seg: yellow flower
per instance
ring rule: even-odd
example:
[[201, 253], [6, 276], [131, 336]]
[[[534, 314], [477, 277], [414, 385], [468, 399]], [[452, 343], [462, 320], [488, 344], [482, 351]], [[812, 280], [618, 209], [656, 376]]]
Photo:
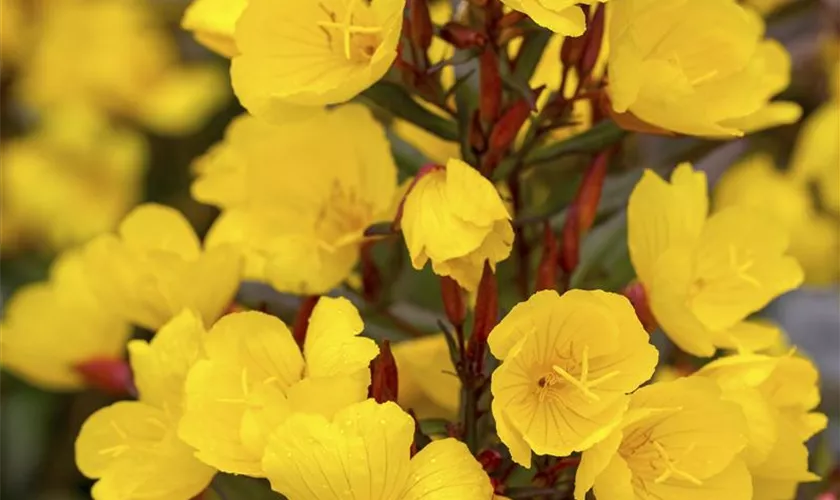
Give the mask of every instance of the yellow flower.
[[295, 412], [316, 413], [330, 417], [341, 408], [366, 399], [370, 380], [369, 363], [379, 352], [373, 340], [358, 337], [364, 326], [355, 307], [346, 299], [321, 298], [311, 316], [302, 354], [286, 325], [275, 317], [257, 312], [234, 313], [220, 319], [205, 337], [206, 357], [193, 365], [186, 379], [185, 411], [180, 426], [180, 437], [195, 448], [198, 459], [223, 471], [259, 477], [263, 475], [261, 461], [269, 433]]
[[182, 66], [178, 60], [177, 45], [163, 24], [156, 19], [150, 5], [143, 1], [65, 0], [41, 8], [39, 36], [34, 40], [31, 57], [22, 66], [17, 91], [24, 102], [39, 109], [47, 108], [70, 100], [86, 101], [111, 112], [137, 120], [161, 133], [188, 133], [200, 127], [208, 117], [226, 101], [229, 93], [224, 72], [218, 67], [206, 65]]
[[238, 54], [234, 37], [236, 23], [247, 5], [249, 0], [193, 0], [184, 13], [181, 23], [182, 28], [193, 33], [195, 40], [221, 55], [230, 58]]
[[835, 213], [840, 212], [840, 99], [835, 98], [824, 104], [805, 120], [796, 144], [791, 164], [792, 173], [798, 181], [805, 183], [814, 182], [818, 189], [821, 203], [827, 208]]
[[35, 384], [51, 390], [71, 390], [84, 388], [84, 380], [75, 368], [80, 363], [97, 359], [121, 359], [126, 340], [130, 334], [130, 326], [112, 311], [102, 306], [90, 290], [80, 254], [74, 250], [60, 255], [52, 265], [49, 281], [27, 286], [12, 296], [5, 308], [0, 340], [3, 367]]
[[177, 437], [177, 426], [181, 416], [181, 403], [184, 379], [190, 365], [199, 357], [202, 329], [200, 318], [190, 311], [184, 311], [161, 329], [150, 343], [137, 340], [129, 342], [129, 353], [140, 400], [119, 402], [98, 411], [89, 417], [82, 427], [76, 442], [76, 462], [79, 469], [85, 476], [98, 480], [91, 491], [94, 500], [184, 500], [199, 494], [211, 480], [216, 471], [194, 457], [194, 450]]
[[513, 460], [525, 467], [530, 467], [532, 450], [539, 455], [562, 456], [589, 448], [610, 434], [620, 422], [628, 404], [628, 394], [652, 376], [658, 356], [629, 302], [623, 296], [601, 291], [572, 290], [560, 297], [553, 291], [538, 292], [525, 302], [518, 304], [491, 332], [488, 340], [491, 353], [503, 363], [493, 373], [491, 387], [493, 396], [492, 409], [500, 439], [510, 450]]
[[[771, 157], [763, 154], [750, 156], [727, 169], [715, 188], [715, 205], [718, 209], [739, 205], [764, 212], [791, 235], [789, 252], [803, 267], [806, 284], [829, 284], [837, 281], [840, 276], [840, 262], [837, 258], [840, 241], [837, 222], [828, 216], [818, 213], [811, 198], [808, 185], [796, 178], [796, 173], [784, 172], [777, 169]], [[824, 149], [829, 149], [832, 143], [826, 140]]]
[[419, 419], [436, 418], [456, 419], [459, 411], [461, 385], [456, 373], [444, 334], [440, 333], [398, 343], [392, 346], [392, 351], [398, 367], [399, 395], [398, 401], [401, 407], [414, 410]]
[[147, 145], [141, 136], [127, 129], [114, 127], [103, 115], [91, 107], [67, 105], [44, 116], [43, 121], [31, 135], [7, 141], [0, 152], [0, 162], [3, 166], [0, 178], [3, 187], [2, 222], [12, 221], [23, 242], [54, 249], [59, 249], [83, 242], [101, 233], [112, 230], [129, 209], [138, 201], [145, 167]]
[[0, 62], [7, 71], [9, 66], [17, 64], [25, 54], [27, 47], [29, 29], [22, 0], [3, 0], [3, 14], [0, 18]]
[[620, 427], [604, 440], [583, 453], [575, 481], [575, 500], [582, 500], [591, 488], [599, 500], [659, 499], [664, 500], [706, 500], [713, 498], [732, 500], [749, 500], [753, 497], [749, 473], [739, 454], [746, 444], [747, 423], [736, 404], [723, 400], [716, 384], [702, 378], [692, 377], [669, 382], [656, 383], [640, 389], [632, 395], [629, 409]]
[[724, 357], [707, 365], [696, 374], [716, 380], [723, 390], [725, 398], [740, 405], [750, 424], [748, 432], [749, 444], [742, 455], [752, 474], [755, 500], [789, 500], [794, 498], [798, 483], [819, 480], [818, 476], [808, 472], [808, 451], [804, 442], [825, 427], [827, 422], [825, 415], [811, 411], [819, 404], [818, 373], [812, 363], [805, 358], [789, 355], [775, 357], [749, 354]]
[[514, 10], [522, 12], [528, 15], [538, 24], [562, 35], [579, 36], [586, 30], [586, 17], [578, 4], [582, 3], [591, 5], [603, 0], [502, 0], [505, 5]]
[[208, 235], [208, 247], [231, 243], [242, 249], [245, 256], [245, 274], [247, 278], [270, 282], [279, 291], [303, 294], [323, 294], [347, 278], [357, 261], [364, 231], [370, 224], [393, 219], [393, 201], [397, 192], [396, 170], [383, 129], [362, 105], [347, 105], [328, 111], [318, 111], [313, 119], [276, 126], [249, 116], [240, 117], [229, 127], [225, 140], [196, 165], [199, 176], [192, 188], [195, 199], [222, 207], [223, 213]]
[[282, 123], [295, 117], [308, 115], [312, 110], [325, 105], [346, 102], [378, 81], [387, 71], [395, 59], [403, 18], [405, 0], [335, 0], [296, 2], [268, 0], [250, 0], [236, 26], [235, 40], [240, 54], [233, 58], [231, 72], [234, 89], [241, 102], [252, 114], [277, 123]]
[[319, 415], [293, 415], [271, 435], [263, 462], [272, 487], [290, 500], [331, 500], [341, 498], [360, 500], [490, 500], [493, 496], [493, 489], [488, 477], [463, 443], [451, 438], [431, 443], [412, 458], [410, 452], [414, 431], [414, 421], [394, 403], [379, 404], [370, 399], [339, 411], [331, 421]]
[[764, 23], [758, 14], [740, 5], [734, 0], [709, 0], [700, 2], [681, 0], [627, 0], [613, 3], [609, 34], [611, 51], [609, 59], [609, 93], [614, 110], [619, 113], [629, 112], [645, 122], [679, 133], [703, 136], [740, 136], [747, 132], [796, 121], [802, 112], [799, 106], [788, 102], [767, 102], [789, 85], [790, 57], [779, 42], [763, 39]]
[[164, 324], [184, 308], [190, 308], [199, 313], [205, 323], [212, 324], [230, 303], [239, 286], [240, 256], [231, 246], [222, 246], [202, 251], [199, 240], [187, 220], [174, 209], [154, 204], [144, 204], [133, 210], [121, 223], [117, 235], [103, 235], [90, 242], [85, 249], [86, 264], [92, 288], [104, 304], [132, 322], [145, 328], [155, 330]]
[[676, 167], [669, 184], [650, 171], [646, 171], [630, 196], [628, 207], [628, 243], [631, 259], [640, 282], [644, 285], [652, 312], [665, 333], [683, 350], [698, 356], [712, 356], [717, 347], [759, 350], [773, 344], [778, 335], [777, 329], [745, 320], [748, 315], [759, 310], [777, 296], [798, 286], [803, 281], [802, 270], [794, 258], [784, 255], [788, 240], [785, 230], [766, 215], [740, 206], [728, 207], [708, 217], [707, 181], [704, 172], [695, 172], [688, 163]]
[[411, 189], [405, 200], [401, 224], [414, 268], [420, 270], [430, 259], [435, 273], [442, 276], [451, 276], [466, 290], [473, 290], [478, 286], [485, 260], [495, 269], [495, 264], [509, 256], [513, 239], [510, 217], [495, 187], [476, 170], [460, 160], [450, 159], [445, 168], [438, 168], [422, 176]]

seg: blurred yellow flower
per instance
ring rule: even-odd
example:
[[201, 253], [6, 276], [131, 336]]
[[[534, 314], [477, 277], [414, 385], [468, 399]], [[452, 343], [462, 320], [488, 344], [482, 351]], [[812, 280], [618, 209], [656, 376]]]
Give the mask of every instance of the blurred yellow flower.
[[398, 367], [399, 395], [398, 401], [401, 407], [413, 410], [419, 419], [436, 418], [457, 419], [459, 409], [461, 385], [451, 358], [448, 346], [443, 333], [438, 333], [420, 338], [407, 340], [392, 345], [392, 351]]
[[683, 350], [697, 356], [712, 356], [717, 347], [759, 350], [771, 346], [780, 335], [776, 328], [745, 320], [747, 316], [763, 308], [769, 301], [801, 284], [803, 277], [801, 268], [795, 259], [784, 254], [788, 244], [787, 232], [765, 214], [740, 206], [728, 207], [708, 217], [707, 181], [704, 172], [695, 172], [689, 163], [677, 166], [669, 184], [651, 171], [646, 171], [628, 199], [628, 243], [632, 262], [639, 280], [644, 285], [653, 314], [665, 333]]
[[78, 364], [93, 360], [122, 358], [125, 343], [131, 332], [130, 325], [112, 311], [102, 306], [89, 288], [81, 255], [76, 251], [68, 251], [57, 258], [51, 268], [49, 281], [29, 285], [16, 292], [5, 306], [3, 322], [0, 326], [0, 347], [3, 367], [32, 383], [50, 390], [71, 390], [84, 388], [84, 380], [76, 368]]
[[414, 268], [420, 270], [431, 259], [434, 273], [443, 276], [451, 276], [466, 290], [476, 290], [486, 260], [495, 271], [495, 265], [509, 256], [513, 239], [513, 232], [509, 215], [495, 187], [475, 169], [458, 159], [450, 159], [444, 168], [436, 168], [420, 177], [406, 197], [401, 222], [401, 226]]
[[530, 16], [534, 22], [559, 34], [573, 36], [579, 36], [584, 33], [586, 26], [586, 17], [578, 4], [582, 3], [591, 5], [603, 0], [502, 0], [505, 5], [514, 10], [522, 12]]
[[41, 9], [39, 36], [33, 41], [32, 54], [22, 66], [16, 91], [24, 102], [41, 110], [69, 100], [83, 100], [114, 113], [137, 120], [161, 133], [188, 133], [197, 129], [225, 102], [229, 93], [224, 72], [218, 67], [206, 65], [183, 66], [178, 62], [177, 45], [162, 23], [155, 19], [150, 3], [137, 0], [65, 0]]
[[184, 13], [181, 23], [181, 27], [186, 30], [192, 32], [198, 42], [221, 55], [229, 58], [234, 57], [238, 52], [234, 38], [236, 23], [247, 5], [249, 0], [193, 0]]
[[[717, 209], [741, 205], [767, 214], [785, 231], [791, 235], [789, 253], [798, 260], [804, 271], [806, 283], [819, 285], [837, 282], [840, 277], [840, 223], [829, 215], [817, 211], [807, 183], [797, 178], [797, 172], [784, 172], [776, 168], [770, 155], [758, 154], [747, 157], [729, 168], [715, 187], [714, 200]], [[835, 142], [826, 140], [821, 147], [826, 150], [840, 142], [839, 136]], [[836, 169], [840, 169], [840, 156], [838, 160]]]
[[43, 116], [38, 128], [29, 135], [7, 140], [0, 151], [0, 183], [3, 189], [2, 205], [2, 243], [4, 252], [14, 250], [15, 243], [58, 249], [84, 242], [99, 234], [113, 229], [129, 209], [139, 200], [147, 153], [147, 146], [142, 136], [111, 124], [107, 118], [92, 108], [81, 105], [65, 105]]
[[183, 385], [187, 370], [200, 355], [202, 330], [200, 318], [190, 311], [184, 311], [161, 329], [150, 343], [138, 340], [129, 342], [129, 353], [140, 400], [119, 402], [104, 408], [91, 415], [83, 425], [76, 442], [76, 463], [80, 471], [87, 477], [98, 480], [92, 490], [93, 500], [183, 500], [196, 496], [209, 484], [216, 471], [198, 460], [194, 455], [194, 450], [177, 437], [177, 427], [180, 419]]
[[753, 497], [749, 473], [739, 454], [746, 444], [747, 423], [738, 406], [722, 399], [720, 389], [712, 382], [701, 378], [691, 377], [669, 382], [663, 382], [644, 387], [632, 395], [629, 409], [620, 427], [604, 440], [584, 452], [575, 479], [575, 500], [583, 500], [591, 488], [599, 500], [661, 499], [666, 500], [706, 500], [712, 498], [732, 500], [749, 500]]
[[805, 121], [797, 141], [791, 163], [791, 168], [796, 179], [803, 183], [814, 183], [818, 190], [821, 204], [836, 214], [840, 213], [840, 99], [836, 96], [812, 113]]
[[619, 113], [629, 112], [645, 122], [678, 133], [703, 136], [739, 136], [758, 129], [795, 122], [801, 115], [801, 107], [791, 102], [767, 102], [789, 85], [790, 57], [779, 42], [764, 39], [764, 23], [759, 15], [733, 0], [708, 0], [700, 2], [683, 0], [625, 0], [611, 4], [609, 75], [609, 94], [614, 110]]
[[539, 292], [516, 306], [491, 332], [488, 341], [492, 354], [503, 362], [492, 374], [492, 409], [499, 437], [510, 450], [513, 460], [525, 467], [530, 467], [532, 450], [539, 455], [563, 456], [589, 448], [615, 430], [628, 406], [628, 394], [653, 376], [658, 356], [628, 300], [619, 295], [600, 291], [570, 290], [560, 297], [554, 290]]
[[819, 477], [808, 471], [808, 450], [803, 442], [825, 427], [827, 422], [825, 415], [811, 411], [816, 407], [820, 398], [817, 382], [818, 372], [809, 360], [791, 355], [775, 357], [759, 355], [736, 355], [719, 359], [705, 366], [696, 374], [716, 380], [723, 390], [724, 398], [740, 405], [750, 424], [747, 435], [750, 441], [742, 456], [750, 470], [753, 480], [754, 500], [793, 500], [799, 482], [816, 481]]
[[227, 315], [217, 322], [205, 337], [204, 348], [207, 356], [193, 365], [186, 379], [184, 411], [179, 434], [184, 441], [196, 448], [196, 456], [204, 462], [226, 472], [259, 477], [264, 476], [261, 462], [268, 435], [294, 412], [321, 414], [329, 418], [340, 409], [366, 399], [370, 382], [369, 362], [379, 353], [374, 341], [359, 336], [364, 326], [356, 309], [346, 298], [320, 298], [311, 316], [302, 354], [286, 325], [278, 318], [258, 312], [244, 312]]
[[186, 218], [174, 209], [150, 203], [139, 206], [126, 216], [116, 234], [102, 235], [90, 242], [85, 249], [86, 266], [91, 286], [104, 305], [132, 322], [147, 329], [156, 330], [185, 308], [196, 310], [206, 324], [212, 324], [231, 302], [238, 288], [241, 263], [240, 255], [229, 245], [202, 250], [200, 242]]
[[18, 63], [24, 55], [27, 49], [28, 36], [30, 32], [30, 28], [24, 7], [22, 8], [23, 0], [3, 0], [2, 5], [2, 16], [0, 16], [0, 63], [5, 71], [8, 71], [9, 67]]
[[192, 188], [193, 196], [200, 201], [222, 207], [223, 213], [208, 235], [208, 247], [231, 243], [242, 249], [245, 256], [245, 277], [271, 283], [279, 291], [303, 294], [323, 294], [346, 279], [357, 262], [364, 231], [370, 224], [393, 219], [393, 202], [397, 192], [396, 169], [383, 128], [372, 116], [368, 109], [360, 105], [347, 105], [329, 111], [319, 110], [312, 119], [276, 126], [249, 116], [239, 117], [228, 129], [225, 140], [195, 165], [199, 175]]
[[363, 500], [490, 500], [493, 496], [493, 488], [487, 475], [462, 442], [449, 438], [430, 443], [412, 458], [410, 453], [414, 432], [414, 421], [394, 403], [379, 404], [370, 399], [339, 411], [331, 421], [319, 415], [294, 415], [287, 420], [271, 435], [263, 463], [273, 489], [291, 500], [330, 500], [340, 498]]
[[378, 81], [387, 71], [395, 59], [402, 25], [405, 0], [326, 0], [319, 2], [278, 2], [274, 0], [250, 0], [237, 24], [235, 38], [239, 53], [232, 61], [231, 71], [233, 87], [243, 106], [256, 116], [277, 123], [282, 123], [299, 116], [307, 116], [318, 107], [348, 101]]

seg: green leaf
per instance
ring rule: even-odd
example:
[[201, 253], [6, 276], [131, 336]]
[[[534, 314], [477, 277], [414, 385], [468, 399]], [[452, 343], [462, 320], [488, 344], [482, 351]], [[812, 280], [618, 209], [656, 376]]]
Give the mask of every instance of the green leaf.
[[[550, 39], [552, 34], [546, 30], [539, 30], [532, 33], [525, 37], [517, 55], [512, 77], [520, 82], [529, 82]], [[556, 57], [559, 59], [560, 55], [556, 53]]]
[[525, 157], [525, 165], [535, 166], [539, 164], [550, 162], [562, 156], [577, 153], [591, 153], [600, 151], [620, 141], [627, 132], [613, 122], [606, 120], [597, 124], [588, 130], [563, 141], [558, 142], [536, 149]]
[[285, 497], [271, 490], [270, 486], [267, 480], [220, 473], [213, 480], [209, 489], [209, 499], [218, 500], [285, 500]]
[[434, 418], [436, 419], [425, 419], [419, 420], [420, 430], [425, 434], [429, 436], [447, 436], [449, 431], [448, 428], [450, 422], [444, 419]]
[[388, 138], [391, 148], [391, 152], [398, 170], [398, 182], [402, 182], [407, 179], [414, 177], [423, 166], [431, 162], [425, 155], [412, 145], [397, 135], [389, 131]]
[[458, 140], [458, 134], [457, 125], [453, 122], [437, 115], [426, 109], [414, 100], [408, 92], [398, 85], [381, 80], [361, 94], [361, 95], [397, 117], [410, 122], [443, 139], [453, 141]]

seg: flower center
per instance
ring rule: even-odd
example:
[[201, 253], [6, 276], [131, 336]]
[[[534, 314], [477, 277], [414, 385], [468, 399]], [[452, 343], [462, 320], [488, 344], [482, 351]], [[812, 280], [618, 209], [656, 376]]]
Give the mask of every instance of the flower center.
[[315, 223], [315, 228], [321, 239], [330, 250], [356, 241], [361, 238], [363, 231], [373, 217], [373, 209], [369, 202], [359, 197], [354, 190], [345, 188], [337, 182], [333, 184], [329, 197], [321, 208]]
[[680, 458], [676, 459], [670, 455], [667, 449], [658, 441], [651, 439], [651, 429], [644, 432], [632, 432], [626, 436], [619, 451], [620, 455], [629, 463], [633, 463], [631, 467], [638, 472], [647, 471], [642, 477], [653, 478], [653, 484], [660, 484], [671, 478], [678, 478], [698, 486], [702, 485], [702, 481], [679, 466], [680, 462], [696, 448], [696, 443], [690, 443], [682, 453]]
[[570, 366], [562, 367], [558, 365], [553, 365], [552, 368], [557, 375], [582, 392], [584, 396], [594, 401], [599, 401], [600, 397], [591, 390], [616, 376], [621, 372], [616, 370], [605, 374], [594, 379], [590, 379], [589, 352], [589, 348], [587, 344], [583, 349], [581, 362], [579, 367], [579, 374], [576, 378], [572, 372], [574, 368]]
[[[340, 20], [336, 14], [328, 9], [322, 4], [320, 5], [330, 18], [330, 21], [318, 22], [318, 26], [322, 28], [326, 34], [330, 45], [341, 51], [346, 59], [355, 63], [368, 63], [381, 42], [381, 35], [382, 27], [374, 26], [366, 26], [357, 24], [356, 16], [359, 7], [365, 0], [351, 0]], [[336, 47], [334, 41], [341, 40], [340, 44]], [[333, 38], [334, 33], [338, 38]]]

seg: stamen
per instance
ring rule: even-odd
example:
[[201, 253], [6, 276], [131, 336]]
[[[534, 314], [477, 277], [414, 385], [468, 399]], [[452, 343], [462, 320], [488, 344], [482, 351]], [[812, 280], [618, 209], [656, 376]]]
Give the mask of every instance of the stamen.
[[[658, 477], [654, 481], [655, 484], [660, 484], [670, 478], [675, 477], [683, 479], [693, 484], [698, 486], [702, 485], [702, 481], [687, 472], [684, 471], [677, 468], [678, 461], [671, 460], [665, 448], [657, 441], [652, 441], [653, 446], [660, 456], [664, 463], [666, 470]], [[693, 442], [686, 451], [685, 454], [689, 453], [694, 449], [695, 445]]]
[[356, 34], [375, 34], [382, 31], [382, 27], [357, 26], [353, 25], [353, 13], [360, 0], [352, 0], [348, 6], [342, 22], [336, 22], [334, 16], [331, 16], [333, 22], [317, 22], [318, 26], [325, 28], [333, 28], [342, 30], [344, 54], [349, 61], [352, 57], [351, 48], [351, 35]]
[[599, 401], [600, 397], [590, 390], [593, 388], [617, 376], [621, 372], [615, 371], [606, 374], [594, 380], [589, 381], [589, 349], [588, 345], [583, 348], [580, 379], [576, 378], [562, 367], [555, 365], [552, 368], [558, 375], [581, 391], [587, 397], [595, 401]]

